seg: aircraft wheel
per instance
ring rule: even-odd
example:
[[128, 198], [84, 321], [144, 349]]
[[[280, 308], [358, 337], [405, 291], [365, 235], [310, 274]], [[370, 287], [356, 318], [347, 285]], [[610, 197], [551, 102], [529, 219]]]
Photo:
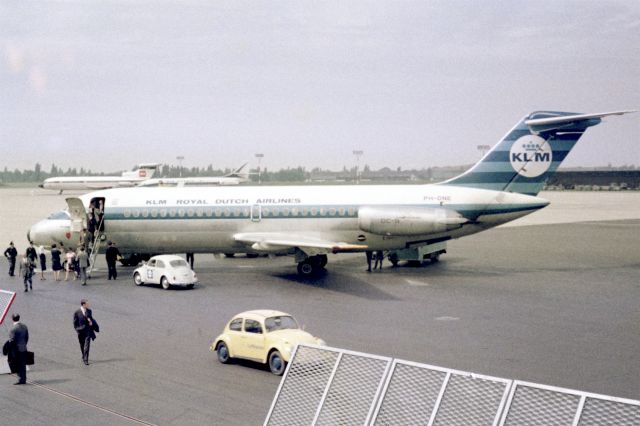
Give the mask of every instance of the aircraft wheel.
[[161, 279], [161, 285], [163, 289], [167, 290], [170, 288], [170, 284], [167, 278], [163, 276]]
[[143, 283], [141, 275], [137, 272], [136, 272], [133, 277], [134, 283], [137, 286], [141, 286]]
[[257, 253], [246, 253], [246, 257], [249, 258], [256, 258], [260, 255]]
[[397, 267], [397, 266], [399, 262], [399, 258], [397, 254], [398, 253], [393, 253], [389, 254], [388, 258], [393, 267]]
[[227, 258], [233, 258], [235, 255], [235, 253], [224, 253], [224, 256]]
[[307, 259], [303, 261], [298, 263], [297, 270], [299, 275], [306, 277], [313, 276], [317, 271], [317, 269], [313, 263], [312, 264], [311, 258], [307, 258]]

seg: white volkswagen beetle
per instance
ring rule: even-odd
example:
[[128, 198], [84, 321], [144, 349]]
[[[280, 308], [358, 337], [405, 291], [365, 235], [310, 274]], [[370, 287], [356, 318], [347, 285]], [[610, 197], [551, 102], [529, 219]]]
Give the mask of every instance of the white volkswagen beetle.
[[144, 264], [135, 270], [133, 274], [134, 283], [138, 286], [145, 284], [160, 284], [164, 289], [168, 289], [172, 286], [183, 286], [192, 289], [197, 282], [197, 275], [190, 267], [183, 257], [175, 255], [159, 255], [151, 258]]

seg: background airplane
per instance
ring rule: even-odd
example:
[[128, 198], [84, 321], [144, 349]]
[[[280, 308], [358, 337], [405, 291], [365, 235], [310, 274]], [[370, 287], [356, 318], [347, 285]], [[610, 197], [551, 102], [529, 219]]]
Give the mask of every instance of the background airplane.
[[195, 186], [224, 185], [236, 185], [249, 181], [249, 172], [242, 172], [248, 163], [245, 163], [237, 169], [230, 173], [223, 176], [211, 177], [199, 177], [177, 178], [158, 178], [148, 179], [137, 184], [136, 186], [142, 187], [146, 187]]
[[134, 186], [139, 183], [152, 177], [160, 165], [156, 163], [145, 163], [135, 166], [131, 172], [124, 172], [119, 176], [85, 176], [63, 177], [52, 177], [45, 180], [39, 187], [46, 189], [57, 190], [61, 193], [65, 190], [84, 190], [88, 189], [95, 190], [119, 187], [129, 187]]
[[120, 249], [134, 257], [144, 253], [211, 252], [284, 253], [294, 255], [300, 275], [311, 276], [326, 266], [328, 253], [374, 250], [415, 250], [486, 230], [529, 214], [548, 205], [548, 201], [536, 196], [546, 181], [555, 171], [587, 128], [599, 124], [604, 116], [625, 114], [629, 111], [592, 114], [540, 111], [526, 116], [474, 166], [460, 176], [438, 184], [418, 185], [279, 186], [201, 187], [114, 189], [90, 193], [78, 198], [68, 198], [67, 219], [45, 220], [33, 225], [27, 236], [34, 244], [47, 246], [60, 241], [73, 248], [87, 219], [87, 210], [90, 204], [104, 206], [104, 239], [116, 240]]

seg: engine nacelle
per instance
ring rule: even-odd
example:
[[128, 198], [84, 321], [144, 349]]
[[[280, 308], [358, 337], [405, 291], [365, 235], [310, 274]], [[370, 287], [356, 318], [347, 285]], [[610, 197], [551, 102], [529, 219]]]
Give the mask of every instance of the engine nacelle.
[[442, 208], [394, 207], [363, 207], [358, 210], [358, 224], [360, 229], [366, 232], [379, 235], [398, 236], [422, 235], [442, 232], [459, 228], [469, 220], [454, 211]]

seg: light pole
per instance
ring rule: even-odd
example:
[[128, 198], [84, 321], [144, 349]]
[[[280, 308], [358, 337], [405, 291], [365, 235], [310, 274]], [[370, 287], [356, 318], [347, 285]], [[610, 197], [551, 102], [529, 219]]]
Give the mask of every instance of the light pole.
[[179, 162], [179, 176], [181, 179], [182, 175], [182, 161], [183, 161], [185, 157], [183, 156], [177, 156], [176, 158]]
[[363, 154], [363, 150], [353, 150], [353, 153], [356, 157], [356, 184], [359, 184], [359, 164], [360, 158]]
[[261, 184], [261, 161], [264, 156], [264, 154], [260, 153], [256, 153], [255, 156], [257, 158], [258, 162], [258, 168], [259, 184]]
[[482, 152], [482, 157], [484, 157], [486, 153], [490, 150], [491, 146], [489, 145], [477, 145], [477, 149]]

